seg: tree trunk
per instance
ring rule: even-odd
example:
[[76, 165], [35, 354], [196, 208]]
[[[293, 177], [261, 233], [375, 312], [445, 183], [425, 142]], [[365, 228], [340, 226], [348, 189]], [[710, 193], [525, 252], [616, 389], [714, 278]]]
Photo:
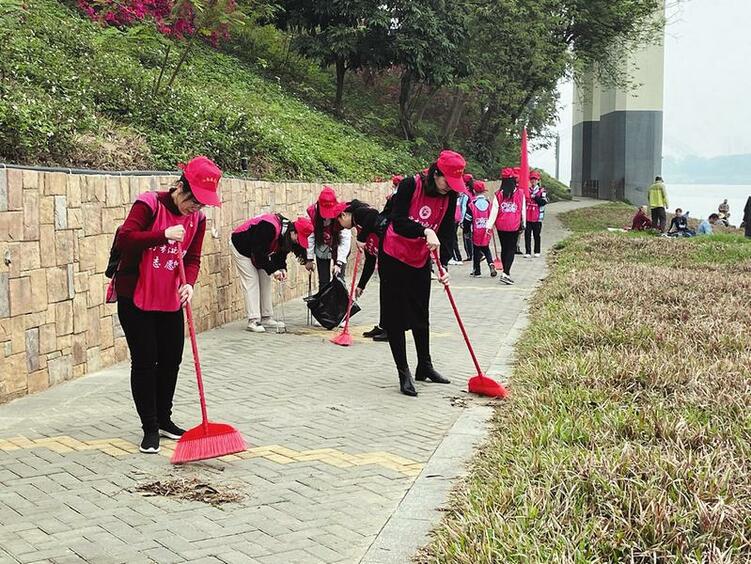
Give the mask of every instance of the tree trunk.
[[417, 111], [417, 114], [414, 121], [416, 125], [421, 123], [424, 117], [425, 112], [430, 105], [436, 93], [441, 89], [433, 87], [424, 99], [420, 107]]
[[448, 148], [451, 144], [462, 115], [466, 99], [466, 94], [462, 92], [459, 88], [456, 87], [451, 108], [444, 123], [442, 138], [442, 144], [443, 148]]
[[164, 59], [162, 63], [158, 77], [155, 82], [152, 93], [155, 97], [158, 93], [168, 62], [168, 60], [172, 45], [168, 43]]
[[414, 125], [411, 118], [410, 100], [413, 78], [412, 73], [409, 69], [403, 72], [400, 82], [399, 109], [399, 123], [405, 139], [409, 141], [414, 140], [415, 136]]
[[338, 57], [336, 61], [336, 88], [335, 109], [335, 113], [340, 116], [342, 115], [342, 108], [344, 84], [346, 69], [346, 60], [342, 57]]
[[167, 85], [166, 89], [168, 90], [172, 88], [175, 79], [181, 67], [185, 61], [191, 49], [196, 36], [198, 32], [194, 32], [180, 57]]

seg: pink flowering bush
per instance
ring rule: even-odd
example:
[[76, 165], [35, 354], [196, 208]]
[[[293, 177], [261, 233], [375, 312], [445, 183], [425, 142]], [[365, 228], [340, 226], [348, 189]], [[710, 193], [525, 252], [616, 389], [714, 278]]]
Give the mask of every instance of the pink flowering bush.
[[[229, 33], [229, 21], [220, 21], [205, 33], [200, 29], [201, 25], [196, 7], [192, 1], [184, 0], [176, 2], [172, 0], [77, 0], [78, 7], [93, 21], [116, 27], [123, 27], [146, 21], [153, 21], [157, 30], [164, 35], [176, 39], [191, 37], [199, 30], [213, 46], [218, 45], [219, 41], [228, 39]], [[237, 10], [236, 0], [226, 0], [221, 7], [218, 2], [211, 2], [209, 8], [220, 8], [229, 19]]]

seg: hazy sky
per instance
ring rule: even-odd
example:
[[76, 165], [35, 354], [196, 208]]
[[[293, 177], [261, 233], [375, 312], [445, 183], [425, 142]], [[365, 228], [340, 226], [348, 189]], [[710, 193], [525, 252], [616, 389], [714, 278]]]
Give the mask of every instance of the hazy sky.
[[[678, 6], [669, 11], [670, 19], [666, 32], [665, 57], [664, 132], [663, 152], [665, 156], [699, 155], [708, 157], [727, 154], [751, 153], [751, 31], [751, 0], [682, 0]], [[561, 179], [567, 182], [570, 177], [571, 162], [572, 84], [562, 84], [558, 129], [561, 136]], [[552, 150], [534, 152], [531, 162], [553, 173], [555, 166], [554, 154]]]

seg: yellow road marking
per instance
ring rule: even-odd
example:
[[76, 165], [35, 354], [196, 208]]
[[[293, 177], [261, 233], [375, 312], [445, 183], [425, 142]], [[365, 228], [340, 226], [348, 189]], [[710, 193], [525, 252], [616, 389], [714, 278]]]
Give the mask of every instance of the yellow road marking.
[[[337, 449], [327, 448], [298, 451], [279, 445], [252, 446], [243, 452], [223, 457], [218, 460], [228, 461], [261, 458], [283, 465], [299, 462], [318, 461], [339, 468], [349, 468], [368, 465], [378, 465], [411, 477], [418, 476], [424, 464], [390, 453], [381, 451], [356, 454], [343, 452]], [[84, 441], [68, 436], [49, 437], [34, 439], [19, 436], [0, 440], [0, 451], [12, 451], [24, 449], [45, 448], [58, 453], [65, 453], [77, 451], [97, 450], [116, 458], [121, 458], [138, 452], [138, 446], [120, 438], [90, 440]], [[175, 442], [162, 442], [160, 452], [162, 456], [171, 457], [175, 448]]]

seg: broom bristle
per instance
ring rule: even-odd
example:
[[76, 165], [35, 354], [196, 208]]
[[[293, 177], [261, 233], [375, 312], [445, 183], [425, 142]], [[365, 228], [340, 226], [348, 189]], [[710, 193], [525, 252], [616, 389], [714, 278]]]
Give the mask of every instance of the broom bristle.
[[206, 430], [202, 424], [187, 431], [176, 444], [175, 450], [170, 463], [177, 464], [220, 457], [244, 451], [247, 447], [242, 435], [236, 429], [230, 425], [218, 423], [209, 423]]
[[352, 336], [348, 332], [343, 332], [330, 340], [333, 343], [342, 346], [350, 346], [352, 343]]
[[508, 396], [508, 391], [503, 385], [488, 377], [481, 374], [469, 379], [468, 386], [468, 392], [490, 397], [496, 397], [504, 399]]

